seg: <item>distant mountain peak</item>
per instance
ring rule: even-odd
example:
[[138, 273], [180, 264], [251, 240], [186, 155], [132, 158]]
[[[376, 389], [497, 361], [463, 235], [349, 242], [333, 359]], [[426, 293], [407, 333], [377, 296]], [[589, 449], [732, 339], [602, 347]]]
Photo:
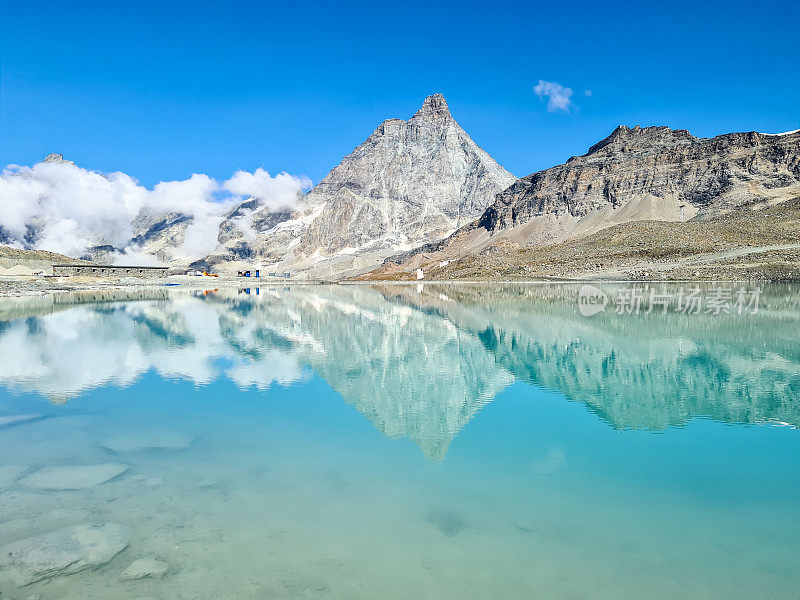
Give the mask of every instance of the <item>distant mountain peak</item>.
[[52, 153], [45, 157], [43, 161], [44, 163], [61, 164], [68, 164], [72, 165], [76, 164], [73, 161], [65, 160], [62, 154]]

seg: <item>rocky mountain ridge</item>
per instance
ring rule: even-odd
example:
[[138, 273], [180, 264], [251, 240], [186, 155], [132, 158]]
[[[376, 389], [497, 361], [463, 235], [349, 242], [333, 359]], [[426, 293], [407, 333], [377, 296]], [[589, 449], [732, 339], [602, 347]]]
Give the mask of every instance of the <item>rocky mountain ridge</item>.
[[429, 260], [448, 261], [465, 255], [485, 252], [499, 244], [520, 247], [542, 246], [582, 237], [621, 223], [646, 220], [663, 221], [683, 221], [706, 218], [744, 207], [761, 208], [800, 196], [800, 131], [774, 135], [753, 132], [725, 134], [711, 138], [696, 138], [685, 130], [674, 130], [667, 127], [633, 127], [619, 126], [605, 139], [592, 146], [586, 154], [570, 158], [564, 163], [520, 179], [496, 196], [495, 200], [479, 218], [440, 242], [388, 259], [390, 263], [419, 265], [421, 256]]
[[[581, 240], [609, 228], [635, 222], [697, 222], [735, 213], [741, 222], [743, 211], [760, 210], [800, 196], [800, 130], [780, 134], [732, 133], [697, 139], [687, 131], [660, 127], [617, 127], [608, 137], [564, 163], [517, 180], [474, 143], [453, 118], [443, 96], [434, 93], [409, 120], [388, 119], [309, 192], [298, 198], [294, 206], [277, 207], [255, 197], [219, 209], [199, 228], [193, 215], [150, 207], [132, 218], [124, 249], [98, 230], [96, 245], [80, 258], [111, 262], [124, 250], [132, 260], [187, 266], [176, 250], [197, 243], [198, 230], [216, 248], [193, 265], [230, 273], [242, 267], [291, 272], [302, 277], [335, 278], [368, 272], [386, 262], [378, 277], [395, 268], [414, 276], [416, 268], [517, 248], [528, 249]], [[34, 247], [42, 225], [32, 218], [22, 247]], [[75, 166], [61, 155], [51, 154], [43, 162]], [[19, 234], [15, 240], [0, 228], [0, 243], [20, 245]]]
[[695, 138], [687, 130], [673, 130], [666, 127], [629, 127], [619, 126], [610, 136], [591, 147], [585, 155], [571, 158], [564, 164], [524, 177], [500, 194], [479, 221], [490, 230], [506, 228], [545, 214], [563, 212], [579, 217], [607, 207], [619, 208], [635, 199], [649, 195], [671, 204], [684, 205], [691, 210], [730, 208], [758, 198], [759, 191], [766, 198], [779, 195], [788, 188], [796, 191], [800, 185], [800, 133], [785, 135], [770, 135], [753, 132], [724, 134], [713, 138]]

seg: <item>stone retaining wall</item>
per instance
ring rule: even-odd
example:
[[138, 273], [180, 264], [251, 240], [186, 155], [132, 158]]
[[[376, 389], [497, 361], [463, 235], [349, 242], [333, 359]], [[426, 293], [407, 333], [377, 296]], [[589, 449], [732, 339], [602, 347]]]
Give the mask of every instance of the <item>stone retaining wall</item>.
[[125, 266], [107, 265], [89, 265], [55, 264], [53, 267], [53, 275], [58, 276], [83, 276], [106, 277], [125, 277], [154, 278], [167, 277], [168, 267]]

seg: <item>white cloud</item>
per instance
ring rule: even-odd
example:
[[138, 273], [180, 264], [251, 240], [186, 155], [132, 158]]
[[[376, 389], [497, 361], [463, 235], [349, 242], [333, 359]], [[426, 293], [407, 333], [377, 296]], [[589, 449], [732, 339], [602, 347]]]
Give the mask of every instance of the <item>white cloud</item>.
[[282, 173], [273, 176], [260, 167], [253, 173], [239, 171], [223, 183], [206, 175], [196, 174], [185, 180], [160, 182], [150, 190], [122, 172], [103, 174], [87, 170], [67, 162], [43, 162], [30, 167], [10, 165], [4, 169], [0, 177], [0, 242], [16, 246], [54, 251], [78, 257], [95, 245], [108, 245], [125, 249], [135, 234], [133, 222], [140, 214], [159, 215], [172, 212], [192, 217], [182, 247], [176, 250], [176, 258], [196, 259], [213, 250], [217, 242], [218, 227], [227, 212], [237, 203], [252, 195], [258, 198], [270, 209], [293, 207], [300, 193], [312, 185], [308, 178]]
[[292, 208], [297, 197], [297, 189], [298, 181], [304, 187], [311, 187], [311, 181], [305, 177], [299, 178], [284, 172], [271, 177], [263, 168], [258, 168], [254, 173], [239, 170], [224, 184], [224, 188], [234, 194], [245, 197], [254, 197], [260, 199], [272, 209]]
[[[54, 397], [69, 398], [89, 389], [110, 383], [123, 388], [131, 384], [151, 369], [164, 377], [184, 379], [204, 386], [224, 374], [242, 388], [254, 386], [264, 390], [274, 384], [286, 386], [305, 377], [302, 349], [293, 345], [274, 347], [265, 342], [257, 330], [247, 331], [246, 326], [253, 323], [237, 321], [231, 332], [230, 304], [213, 304], [185, 294], [168, 305], [156, 301], [109, 305], [102, 315], [91, 305], [78, 306], [70, 310], [58, 311], [38, 318], [36, 331], [32, 332], [26, 320], [9, 321], [0, 332], [0, 383], [8, 387], [37, 392]], [[142, 323], [158, 324], [166, 330], [180, 333], [187, 343], [171, 344], [165, 339], [138, 335]]]
[[572, 104], [571, 98], [573, 91], [571, 88], [562, 86], [560, 83], [540, 80], [534, 88], [535, 93], [542, 99], [547, 98], [547, 110], [551, 112], [562, 110], [568, 113]]

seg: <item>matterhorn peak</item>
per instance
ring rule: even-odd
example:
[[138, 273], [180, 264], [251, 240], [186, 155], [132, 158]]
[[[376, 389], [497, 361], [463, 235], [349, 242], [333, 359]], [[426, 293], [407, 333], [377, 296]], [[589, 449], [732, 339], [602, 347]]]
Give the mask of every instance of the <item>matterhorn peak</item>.
[[424, 100], [422, 107], [415, 113], [415, 117], [424, 115], [437, 116], [450, 116], [449, 108], [445, 99], [441, 93], [436, 93], [429, 96]]
[[301, 269], [327, 277], [376, 265], [387, 257], [440, 239], [479, 216], [499, 193], [517, 180], [475, 143], [450, 114], [444, 97], [439, 93], [428, 96], [410, 121], [396, 118], [383, 121], [366, 140], [349, 154], [305, 196], [298, 212], [273, 229], [260, 228], [255, 243], [233, 221], [225, 224], [233, 234], [208, 260], [211, 265], [227, 260], [242, 260], [241, 247], [250, 255], [296, 272]]

